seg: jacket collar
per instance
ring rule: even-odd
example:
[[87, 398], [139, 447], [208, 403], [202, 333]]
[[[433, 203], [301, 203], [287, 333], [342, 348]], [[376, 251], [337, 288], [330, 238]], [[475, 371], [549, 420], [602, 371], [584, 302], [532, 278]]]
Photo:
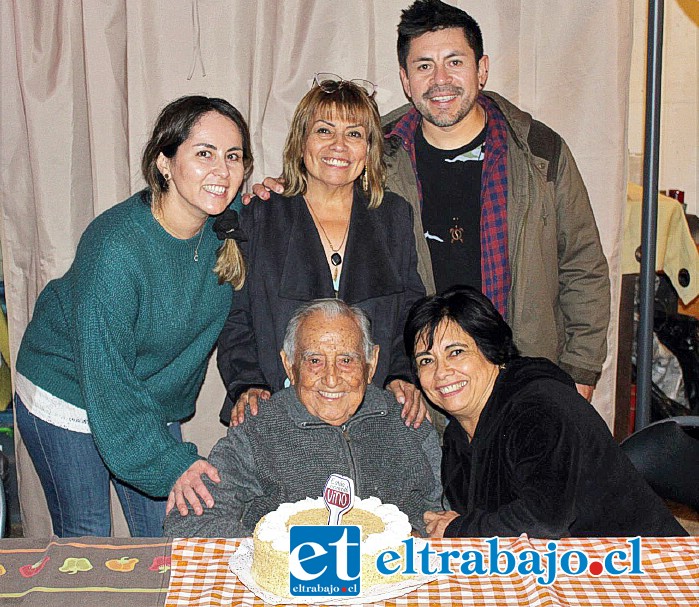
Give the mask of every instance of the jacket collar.
[[521, 401], [516, 398], [517, 394], [531, 384], [540, 381], [555, 381], [565, 385], [575, 391], [575, 384], [568, 374], [548, 359], [532, 357], [517, 357], [507, 363], [497, 377], [491, 394], [481, 414], [473, 439], [472, 444], [483, 442], [487, 443], [491, 434], [500, 428], [500, 418], [513, 415], [513, 409], [517, 407]]
[[[404, 106], [393, 112], [392, 115], [399, 114], [384, 126], [385, 133], [384, 138], [387, 139], [398, 138], [401, 142], [403, 147], [406, 151], [410, 151], [410, 149], [414, 144], [415, 133], [422, 120], [422, 118], [418, 111], [412, 106]], [[405, 109], [405, 113], [399, 113]]]
[[481, 96], [485, 97], [494, 103], [503, 116], [507, 124], [509, 134], [514, 140], [520, 148], [528, 149], [527, 139], [532, 119], [532, 115], [520, 109], [500, 95], [492, 91], [482, 91]]
[[[383, 231], [378, 224], [382, 219], [377, 211], [368, 210], [366, 197], [355, 188], [352, 210], [338, 297], [351, 305], [370, 299], [401, 292], [403, 288], [399, 275], [391, 260], [390, 248], [396, 244], [387, 242], [381, 236]], [[279, 290], [280, 297], [302, 301], [308, 301], [321, 297], [335, 297], [330, 270], [326, 262], [320, 237], [302, 196], [296, 196], [289, 203], [296, 206], [289, 232], [289, 242]]]

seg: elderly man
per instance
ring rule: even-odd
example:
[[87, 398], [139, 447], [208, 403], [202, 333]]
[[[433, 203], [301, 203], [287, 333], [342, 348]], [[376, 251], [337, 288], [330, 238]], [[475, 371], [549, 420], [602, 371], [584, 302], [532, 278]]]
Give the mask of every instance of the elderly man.
[[199, 516], [173, 510], [165, 521], [165, 534], [174, 536], [232, 537], [250, 536], [260, 518], [283, 503], [321, 495], [327, 478], [334, 472], [353, 478], [357, 495], [363, 498], [374, 496], [396, 505], [408, 515], [413, 526], [420, 534], [425, 531], [422, 515], [427, 510], [441, 510], [440, 449], [436, 432], [429, 423], [417, 429], [405, 425], [392, 395], [370, 384], [377, 364], [379, 347], [371, 342], [369, 320], [363, 311], [334, 299], [323, 299], [306, 304], [297, 311], [287, 326], [281, 358], [293, 386], [274, 394], [256, 417], [250, 417], [244, 424], [231, 428], [212, 450], [208, 461], [219, 470], [221, 481], [218, 485], [206, 481], [216, 504]]

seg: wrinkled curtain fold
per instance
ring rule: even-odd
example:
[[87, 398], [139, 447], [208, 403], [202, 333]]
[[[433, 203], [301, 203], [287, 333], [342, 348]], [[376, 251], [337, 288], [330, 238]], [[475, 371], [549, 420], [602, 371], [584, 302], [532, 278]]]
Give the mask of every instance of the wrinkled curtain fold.
[[[396, 25], [409, 0], [256, 0], [6, 0], [0, 3], [1, 95], [0, 155], [1, 231], [12, 353], [16, 352], [40, 289], [69, 268], [81, 233], [93, 217], [143, 187], [139, 159], [155, 116], [165, 103], [181, 95], [196, 93], [226, 98], [239, 108], [249, 121], [255, 158], [254, 180], [280, 172], [282, 148], [293, 109], [318, 71], [335, 72], [347, 78], [366, 78], [377, 83], [379, 107], [384, 113], [406, 102], [400, 86], [395, 48]], [[626, 178], [626, 124], [632, 29], [631, 0], [556, 3], [545, 0], [450, 1], [471, 13], [480, 22], [491, 63], [489, 86], [561, 133], [571, 147], [588, 186], [612, 274], [613, 320], [610, 330], [610, 354], [593, 403], [609, 424], [613, 417], [620, 241]], [[197, 443], [203, 455], [225, 431], [216, 419], [224, 391], [212, 361], [194, 420], [184, 426], [184, 435]], [[25, 531], [28, 536], [47, 535], [51, 529], [41, 489], [22, 444], [17, 444]], [[122, 518], [118, 518], [116, 534], [126, 533]]]

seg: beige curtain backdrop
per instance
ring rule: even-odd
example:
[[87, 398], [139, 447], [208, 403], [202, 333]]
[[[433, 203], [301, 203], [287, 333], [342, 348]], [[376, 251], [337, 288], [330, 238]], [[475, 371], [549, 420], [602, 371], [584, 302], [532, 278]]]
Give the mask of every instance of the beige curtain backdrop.
[[[143, 187], [138, 160], [154, 118], [165, 103], [181, 95], [195, 93], [227, 98], [242, 111], [250, 123], [255, 157], [254, 179], [279, 173], [282, 146], [293, 110], [317, 71], [331, 71], [348, 78], [368, 78], [378, 84], [378, 102], [383, 113], [404, 103], [395, 51], [395, 27], [409, 0], [4, 0], [0, 3], [1, 85], [0, 180], [2, 209], [0, 222], [12, 350], [16, 352], [40, 289], [68, 269], [81, 233], [93, 217]], [[612, 275], [613, 310], [609, 354], [594, 404], [609, 424], [613, 420], [620, 239], [626, 179], [626, 125], [632, 26], [632, 1], [589, 0], [581, 3], [541, 0], [459, 1], [453, 3], [470, 12], [481, 23], [491, 64], [489, 88], [496, 90], [560, 132], [571, 146], [589, 189]], [[198, 402], [197, 417], [183, 429], [205, 455], [225, 430], [216, 419], [224, 391], [213, 363]], [[43, 496], [31, 463], [20, 442], [17, 446], [25, 533], [29, 536], [45, 535], [52, 531]], [[117, 520], [116, 534], [126, 533], [122, 518]]]

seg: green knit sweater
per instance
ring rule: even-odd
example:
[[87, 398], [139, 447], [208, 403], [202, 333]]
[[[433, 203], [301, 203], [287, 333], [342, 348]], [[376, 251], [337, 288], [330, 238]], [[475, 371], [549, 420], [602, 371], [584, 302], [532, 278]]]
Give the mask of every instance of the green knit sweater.
[[[208, 359], [231, 304], [232, 289], [229, 284], [219, 286], [213, 270], [218, 242], [209, 219], [202, 234], [183, 241], [169, 235], [151, 215], [148, 192], [141, 192], [103, 213], [90, 224], [80, 240], [73, 265], [62, 278], [51, 281], [38, 298], [33, 317], [25, 333], [17, 359], [17, 370], [40, 388], [86, 411], [98, 449], [108, 468], [116, 477], [153, 496], [167, 496], [178, 477], [199, 458], [194, 444], [177, 442], [168, 432], [166, 423], [181, 420], [193, 414], [197, 394], [204, 379]], [[198, 263], [193, 260], [198, 245]]]

